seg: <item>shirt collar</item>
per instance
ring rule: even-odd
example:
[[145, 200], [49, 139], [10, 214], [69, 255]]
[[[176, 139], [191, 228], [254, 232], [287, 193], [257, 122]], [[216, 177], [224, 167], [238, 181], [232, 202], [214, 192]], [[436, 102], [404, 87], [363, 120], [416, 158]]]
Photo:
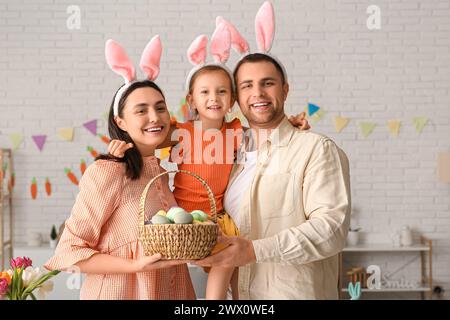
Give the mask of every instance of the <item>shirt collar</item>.
[[[295, 129], [291, 124], [288, 119], [286, 115], [285, 115], [280, 123], [277, 128], [273, 130], [266, 140], [266, 144], [261, 144], [264, 145], [279, 147], [283, 147], [288, 145], [295, 131]], [[248, 142], [243, 139], [241, 144], [239, 147], [238, 155], [238, 159], [245, 159], [245, 152], [248, 151]]]

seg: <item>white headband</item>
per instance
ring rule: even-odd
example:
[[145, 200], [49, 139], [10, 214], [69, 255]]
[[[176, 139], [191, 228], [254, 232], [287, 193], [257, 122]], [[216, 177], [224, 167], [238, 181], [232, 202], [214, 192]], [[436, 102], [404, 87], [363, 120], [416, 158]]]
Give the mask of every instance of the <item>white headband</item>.
[[[255, 18], [255, 24], [256, 40], [259, 52], [258, 53], [266, 55], [276, 61], [281, 68], [286, 82], [288, 81], [286, 69], [279, 59], [269, 52], [272, 46], [275, 32], [275, 18], [272, 4], [267, 0], [259, 9]], [[232, 46], [241, 56], [240, 60], [244, 59], [248, 55], [252, 54], [249, 49], [249, 44], [239, 32], [233, 24], [221, 17], [217, 17], [216, 23], [221, 23], [225, 24], [230, 32]]]
[[207, 49], [208, 39], [206, 35], [200, 35], [193, 41], [188, 49], [187, 54], [188, 59], [194, 66], [194, 68], [190, 70], [186, 80], [185, 87], [187, 93], [189, 90], [189, 85], [193, 75], [206, 66], [216, 66], [221, 68], [229, 74], [232, 84], [232, 89], [234, 86], [233, 76], [230, 69], [225, 65], [230, 55], [231, 43], [231, 35], [229, 29], [224, 23], [220, 23], [216, 21], [216, 28], [211, 38], [210, 51], [211, 55], [213, 56], [214, 62], [206, 62], [207, 54]]

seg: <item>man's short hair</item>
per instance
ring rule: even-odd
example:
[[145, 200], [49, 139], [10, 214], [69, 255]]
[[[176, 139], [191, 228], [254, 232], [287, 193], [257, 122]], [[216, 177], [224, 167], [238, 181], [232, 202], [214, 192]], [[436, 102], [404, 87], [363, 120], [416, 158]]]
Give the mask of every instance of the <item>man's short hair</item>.
[[240, 67], [245, 63], [252, 63], [256, 62], [265, 61], [273, 64], [277, 70], [280, 74], [282, 81], [283, 86], [286, 82], [286, 79], [282, 68], [278, 62], [274, 59], [268, 55], [260, 53], [253, 53], [247, 55], [238, 62], [234, 69], [233, 76], [235, 82], [236, 88], [238, 84], [237, 81], [237, 74]]

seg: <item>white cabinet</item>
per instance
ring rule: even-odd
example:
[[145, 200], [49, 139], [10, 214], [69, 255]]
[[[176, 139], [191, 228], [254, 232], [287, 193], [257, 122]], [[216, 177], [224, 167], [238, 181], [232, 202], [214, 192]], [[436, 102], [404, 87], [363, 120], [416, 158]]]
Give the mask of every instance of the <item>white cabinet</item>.
[[386, 261], [390, 255], [397, 253], [403, 253], [420, 254], [420, 286], [416, 288], [398, 288], [362, 289], [362, 295], [366, 292], [374, 293], [405, 292], [416, 292], [421, 294], [422, 299], [425, 299], [425, 293], [430, 300], [431, 298], [433, 285], [432, 268], [432, 241], [422, 236], [420, 244], [404, 247], [395, 247], [389, 244], [375, 244], [367, 245], [347, 246], [339, 255], [339, 293], [341, 298], [347, 299], [349, 298], [346, 287], [348, 283], [343, 262], [344, 256], [351, 254], [357, 254], [384, 253]]

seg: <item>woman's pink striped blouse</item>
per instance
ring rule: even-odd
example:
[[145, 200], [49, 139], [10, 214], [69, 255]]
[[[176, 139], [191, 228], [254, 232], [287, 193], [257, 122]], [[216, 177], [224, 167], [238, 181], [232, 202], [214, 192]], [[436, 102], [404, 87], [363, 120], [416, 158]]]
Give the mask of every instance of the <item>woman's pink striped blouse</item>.
[[[80, 182], [78, 195], [70, 216], [65, 224], [65, 228], [54, 255], [44, 266], [51, 271], [55, 269], [64, 270], [81, 261], [87, 259], [98, 252], [129, 259], [137, 259], [144, 254], [138, 238], [138, 214], [139, 202], [142, 191], [151, 178], [165, 170], [159, 166], [159, 159], [152, 156], [143, 158], [144, 164], [141, 177], [137, 180], [132, 181], [125, 176], [125, 164], [104, 160], [98, 160], [88, 167]], [[186, 264], [168, 268], [133, 274], [88, 274], [82, 286], [80, 295], [80, 299], [195, 299], [195, 294]], [[147, 195], [146, 210], [147, 219], [161, 209], [167, 210], [177, 204], [169, 189], [167, 176], [163, 176], [157, 180], [150, 189]]]

